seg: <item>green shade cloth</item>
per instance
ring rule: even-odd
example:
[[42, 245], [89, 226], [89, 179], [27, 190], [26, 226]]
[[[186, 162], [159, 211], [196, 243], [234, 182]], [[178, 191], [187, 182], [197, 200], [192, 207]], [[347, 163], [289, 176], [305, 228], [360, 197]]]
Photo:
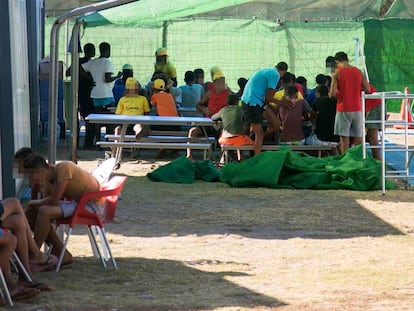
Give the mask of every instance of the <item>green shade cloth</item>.
[[[264, 152], [240, 163], [230, 163], [223, 167], [221, 171], [220, 180], [234, 187], [258, 187], [281, 188], [314, 189], [346, 189], [363, 191], [372, 190], [378, 190], [382, 189], [381, 178], [381, 163], [371, 157], [362, 160], [362, 147], [358, 146], [348, 150], [344, 155], [333, 156], [322, 158], [318, 158], [310, 156], [305, 153], [292, 151], [287, 147], [275, 152], [270, 151]], [[393, 188], [394, 186], [391, 182], [387, 181], [386, 188]]]
[[[303, 152], [291, 151], [288, 147], [282, 148], [278, 151], [267, 151], [255, 156], [240, 163], [234, 162], [227, 164], [219, 171], [210, 160], [206, 160], [193, 162], [182, 156], [148, 174], [147, 177], [152, 181], [160, 181], [174, 183], [193, 183], [196, 179], [207, 181], [220, 181], [228, 184], [233, 187], [258, 187], [304, 189], [343, 189], [363, 191], [382, 189], [381, 162], [374, 159], [368, 155], [366, 159], [362, 159], [362, 146], [355, 146], [342, 155], [332, 156], [321, 158], [311, 156]], [[396, 188], [394, 184], [386, 179], [386, 189]]]
[[152, 172], [147, 174], [147, 177], [152, 181], [160, 181], [172, 183], [193, 183], [195, 180], [196, 173], [192, 162], [185, 157], [181, 156], [167, 164], [158, 168]]
[[173, 183], [193, 183], [197, 179], [211, 182], [214, 181], [219, 181], [220, 172], [216, 169], [211, 161], [207, 160], [193, 162], [188, 159], [183, 155], [167, 164], [158, 168], [152, 172], [147, 174], [147, 177], [152, 181], [159, 181]]

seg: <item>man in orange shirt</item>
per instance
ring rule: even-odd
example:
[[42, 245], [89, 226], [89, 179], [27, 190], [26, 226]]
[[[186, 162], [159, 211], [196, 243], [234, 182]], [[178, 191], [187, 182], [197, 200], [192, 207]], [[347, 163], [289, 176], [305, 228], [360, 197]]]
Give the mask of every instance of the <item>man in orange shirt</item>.
[[350, 141], [350, 137], [353, 137], [354, 145], [361, 144], [364, 130], [362, 111], [361, 91], [363, 90], [369, 94], [370, 90], [368, 83], [359, 69], [349, 64], [349, 60], [347, 54], [344, 52], [338, 52], [335, 56], [335, 61], [337, 65], [337, 68], [332, 76], [332, 81], [329, 93], [330, 98], [337, 97], [337, 111], [335, 121], [335, 125], [334, 134], [340, 136], [340, 152], [343, 153], [349, 148]]

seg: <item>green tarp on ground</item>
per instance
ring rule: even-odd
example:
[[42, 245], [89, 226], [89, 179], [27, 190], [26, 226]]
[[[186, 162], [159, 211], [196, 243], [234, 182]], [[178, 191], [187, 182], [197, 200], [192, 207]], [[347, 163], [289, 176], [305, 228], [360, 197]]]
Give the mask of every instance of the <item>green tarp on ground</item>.
[[[150, 180], [157, 181], [184, 183], [190, 183], [198, 179], [209, 181], [216, 181], [219, 175], [220, 181], [228, 184], [233, 187], [257, 187], [280, 188], [311, 189], [345, 189], [362, 191], [382, 189], [381, 162], [377, 161], [371, 157], [362, 158], [362, 146], [356, 146], [342, 155], [319, 158], [310, 156], [305, 153], [292, 151], [287, 147], [275, 152], [271, 151], [265, 152], [239, 163], [233, 162], [225, 165], [219, 172], [210, 161], [192, 162], [184, 157], [179, 158], [147, 175]], [[391, 182], [386, 181], [386, 189], [395, 188]]]
[[158, 168], [152, 172], [147, 174], [147, 177], [152, 181], [159, 181], [173, 183], [193, 183], [196, 179], [208, 181], [218, 181], [220, 173], [214, 166], [212, 162], [208, 160], [199, 161], [193, 162], [188, 159], [183, 155], [167, 164]]

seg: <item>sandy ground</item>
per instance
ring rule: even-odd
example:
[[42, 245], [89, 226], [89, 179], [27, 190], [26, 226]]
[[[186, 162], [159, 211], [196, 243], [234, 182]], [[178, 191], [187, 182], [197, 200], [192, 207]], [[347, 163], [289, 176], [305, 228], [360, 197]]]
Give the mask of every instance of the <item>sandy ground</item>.
[[[120, 269], [105, 271], [91, 254], [89, 243], [85, 230], [76, 228], [68, 246], [76, 258], [73, 267], [58, 274], [51, 272], [37, 273], [35, 277], [55, 288], [52, 293], [43, 293], [30, 301], [16, 304], [16, 310], [280, 310], [414, 310], [414, 231], [413, 190], [401, 188], [383, 194], [379, 191], [362, 192], [350, 191], [277, 190], [262, 188], [232, 188], [222, 183], [197, 182], [193, 184], [171, 184], [151, 182], [144, 176], [159, 166], [168, 163], [169, 159], [154, 160], [155, 151], [141, 154], [137, 159], [125, 157], [121, 167], [114, 173], [129, 176], [119, 204], [115, 221], [105, 228]], [[104, 152], [80, 150], [78, 165], [92, 172]], [[67, 154], [66, 148], [60, 148], [59, 156]]]

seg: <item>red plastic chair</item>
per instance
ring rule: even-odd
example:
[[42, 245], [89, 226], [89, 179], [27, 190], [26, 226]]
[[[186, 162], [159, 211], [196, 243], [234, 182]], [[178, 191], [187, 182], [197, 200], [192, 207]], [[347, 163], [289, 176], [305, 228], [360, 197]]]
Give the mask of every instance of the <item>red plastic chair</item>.
[[[114, 176], [107, 182], [101, 186], [101, 190], [93, 192], [84, 193], [77, 206], [74, 213], [71, 217], [56, 219], [57, 227], [61, 225], [67, 225], [66, 236], [64, 240], [63, 247], [56, 268], [56, 273], [60, 270], [64, 255], [72, 230], [75, 225], [87, 225], [89, 234], [91, 238], [91, 246], [93, 250], [97, 252], [98, 257], [100, 258], [104, 268], [108, 268], [106, 262], [99, 249], [93, 228], [95, 228], [97, 233], [101, 238], [103, 251], [108, 253], [109, 259], [111, 259], [114, 269], [117, 269], [117, 265], [110, 249], [110, 247], [105, 234], [104, 224], [113, 221], [115, 214], [119, 195], [126, 181], [127, 177], [123, 176]], [[92, 199], [102, 198], [106, 196], [106, 204], [105, 215], [103, 219], [97, 214], [89, 211], [85, 208], [87, 202]]]

